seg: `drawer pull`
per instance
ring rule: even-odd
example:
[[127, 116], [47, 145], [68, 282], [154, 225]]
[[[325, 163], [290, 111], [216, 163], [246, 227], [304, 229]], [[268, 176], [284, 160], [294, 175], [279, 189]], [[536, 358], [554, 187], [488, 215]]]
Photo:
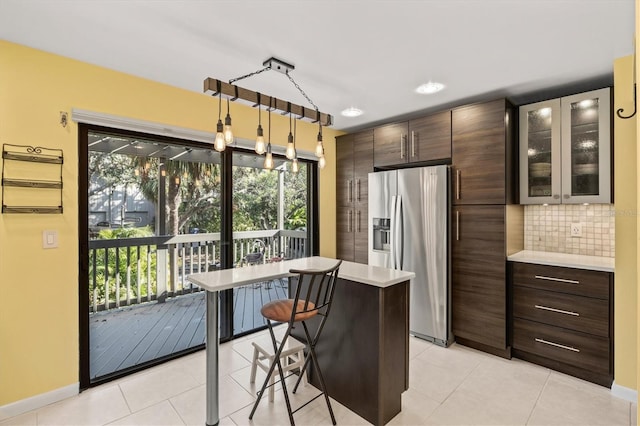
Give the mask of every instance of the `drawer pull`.
[[579, 353], [581, 351], [580, 350], [573, 347], [560, 344], [548, 341], [543, 339], [535, 338], [535, 341], [541, 343], [556, 347], [563, 349], [568, 350]]
[[541, 305], [534, 305], [536, 309], [546, 310], [548, 311], [565, 314], [574, 316], [578, 317], [580, 313], [575, 312], [558, 309], [545, 306]]
[[535, 278], [538, 279], [552, 281], [567, 283], [575, 284], [579, 284], [579, 281], [575, 280], [566, 279], [551, 277], [536, 275], [535, 274]]

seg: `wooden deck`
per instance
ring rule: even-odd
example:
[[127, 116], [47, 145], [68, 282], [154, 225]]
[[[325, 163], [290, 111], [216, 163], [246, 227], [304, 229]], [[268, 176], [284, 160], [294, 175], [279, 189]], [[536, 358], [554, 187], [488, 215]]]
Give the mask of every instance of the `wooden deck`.
[[[169, 299], [164, 303], [154, 302], [90, 314], [90, 376], [92, 380], [121, 370], [197, 346], [205, 343], [205, 328], [206, 314], [205, 291]], [[234, 334], [246, 332], [266, 324], [260, 313], [261, 306], [271, 300], [286, 298], [286, 280], [277, 280], [272, 282], [242, 287], [234, 289]]]

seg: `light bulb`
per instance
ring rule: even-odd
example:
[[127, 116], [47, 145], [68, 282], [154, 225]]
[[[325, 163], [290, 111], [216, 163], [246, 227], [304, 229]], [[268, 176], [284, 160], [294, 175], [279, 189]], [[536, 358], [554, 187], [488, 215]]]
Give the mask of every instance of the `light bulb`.
[[272, 170], [274, 166], [274, 164], [272, 154], [271, 152], [267, 151], [267, 152], [264, 163], [264, 168], [270, 170]]
[[288, 141], [285, 153], [286, 158], [291, 160], [295, 158], [296, 154], [295, 147], [293, 143], [293, 137], [291, 133], [290, 132], [288, 139]]
[[323, 154], [324, 151], [322, 140], [318, 141], [316, 146], [315, 149], [315, 153], [316, 157], [321, 157]]
[[255, 152], [260, 155], [264, 154], [265, 150], [265, 145], [262, 126], [260, 124], [257, 129], [257, 135], [255, 145]]
[[292, 161], [292, 172], [294, 173], [298, 173], [299, 171], [299, 164], [297, 158], [294, 158]]
[[137, 168], [135, 169], [134, 170], [134, 174], [135, 176], [139, 176], [140, 174], [139, 169]]
[[223, 132], [223, 125], [221, 120], [219, 119], [218, 123], [217, 124], [217, 131], [214, 143], [214, 148], [215, 150], [220, 152], [224, 151], [224, 150], [226, 146], [225, 138]]
[[232, 130], [231, 122], [231, 118], [229, 114], [226, 115], [225, 121], [223, 133], [224, 133], [224, 139], [226, 143], [226, 144], [230, 144], [234, 142], [234, 136]]
[[180, 184], [180, 179], [179, 177], [175, 177], [175, 182], [176, 184]]
[[323, 170], [326, 165], [326, 161], [324, 155], [320, 157], [318, 163], [318, 167]]

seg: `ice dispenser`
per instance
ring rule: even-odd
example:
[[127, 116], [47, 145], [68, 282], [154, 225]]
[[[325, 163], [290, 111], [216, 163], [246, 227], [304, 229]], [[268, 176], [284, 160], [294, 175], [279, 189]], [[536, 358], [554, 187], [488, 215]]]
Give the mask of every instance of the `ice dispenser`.
[[390, 252], [390, 243], [391, 239], [390, 232], [390, 218], [373, 218], [373, 250], [385, 251]]

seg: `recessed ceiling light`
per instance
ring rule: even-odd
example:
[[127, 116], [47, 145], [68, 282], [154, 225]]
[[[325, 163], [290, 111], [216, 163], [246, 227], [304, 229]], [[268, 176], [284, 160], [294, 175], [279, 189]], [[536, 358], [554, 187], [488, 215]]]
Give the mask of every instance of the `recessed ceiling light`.
[[346, 117], [357, 117], [363, 114], [363, 111], [357, 108], [353, 107], [349, 107], [341, 112], [341, 116], [342, 115]]
[[445, 88], [444, 84], [436, 82], [429, 81], [429, 82], [421, 85], [416, 88], [416, 92], [420, 94], [432, 94], [440, 91], [444, 89]]

